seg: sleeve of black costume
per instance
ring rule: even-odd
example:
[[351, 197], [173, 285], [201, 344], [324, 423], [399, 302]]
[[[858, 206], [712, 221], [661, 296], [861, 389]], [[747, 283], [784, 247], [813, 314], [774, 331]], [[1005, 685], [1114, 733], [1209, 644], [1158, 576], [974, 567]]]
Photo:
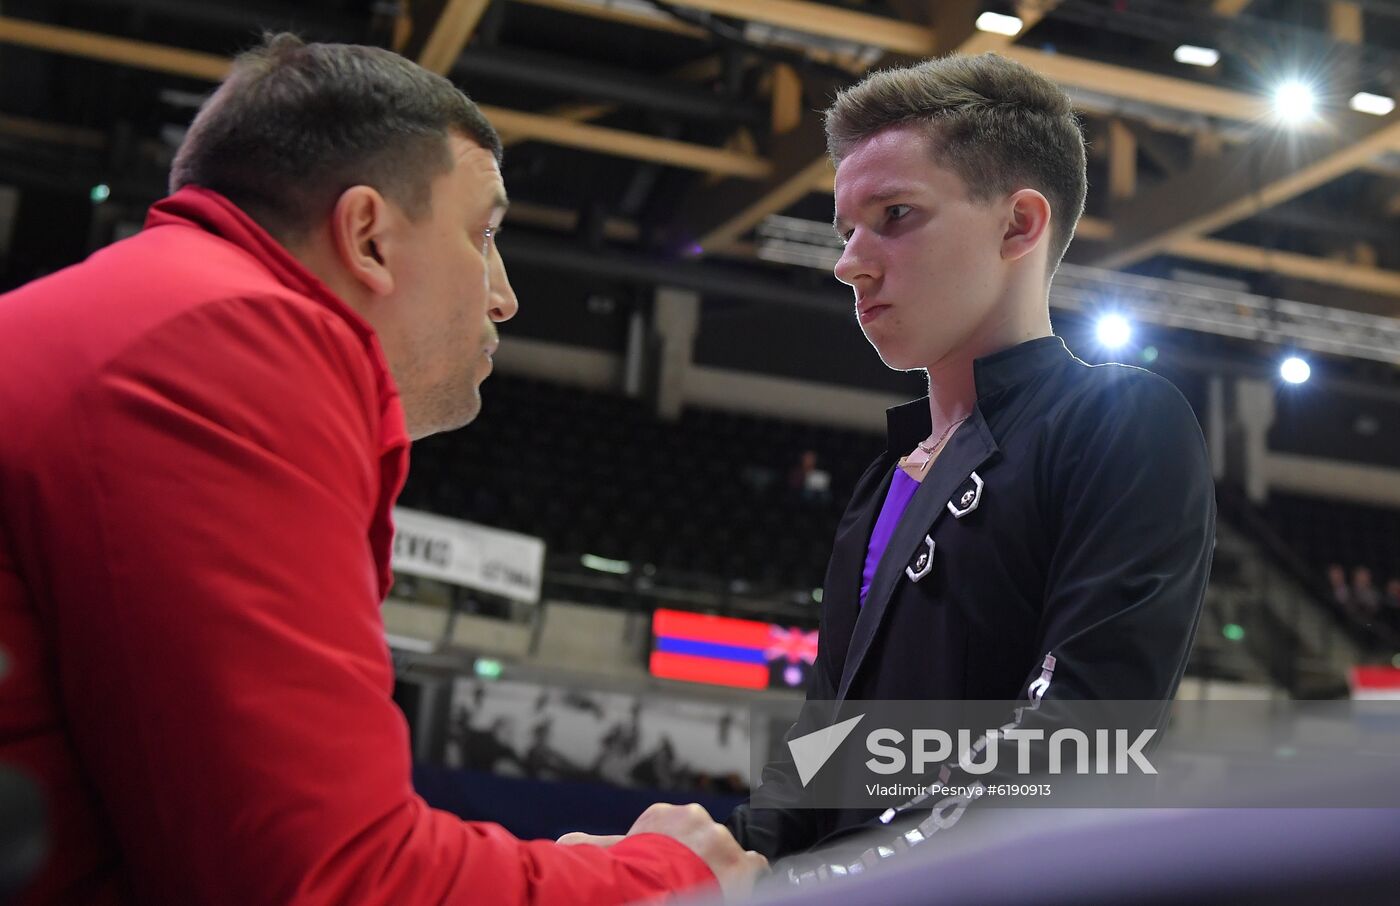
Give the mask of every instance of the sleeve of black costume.
[[[1015, 709], [1002, 729], [1044, 730], [1046, 739], [1071, 716], [1087, 725], [1111, 713], [1141, 728], [1161, 728], [1185, 667], [1203, 602], [1214, 545], [1216, 506], [1208, 456], [1196, 417], [1177, 389], [1160, 376], [1134, 369], [1114, 369], [1059, 416], [1048, 448], [1045, 502], [1052, 529], [1052, 548], [1037, 637], [1036, 662], [1028, 665], [1021, 694], [1036, 707]], [[1018, 740], [1002, 737], [985, 743], [999, 747], [996, 762], [1003, 772], [1018, 764]], [[1031, 744], [1031, 763], [1044, 766], [1047, 744]], [[1016, 779], [995, 774], [975, 779], [994, 782]], [[1148, 714], [1142, 706], [1124, 707], [1127, 702], [1156, 703]]]
[[[1039, 651], [1052, 655], [1056, 662], [1044, 700], [1170, 700], [1183, 672], [1203, 601], [1214, 545], [1216, 507], [1209, 462], [1200, 428], [1186, 401], [1169, 382], [1148, 372], [1126, 371], [1086, 395], [1068, 416], [1052, 463], [1050, 497], [1055, 536], [1039, 632]], [[1038, 679], [1042, 664], [1035, 664], [1026, 684]]]
[[[820, 835], [815, 812], [800, 807], [803, 790], [795, 765], [784, 744], [782, 756], [764, 767], [760, 783], [750, 800], [737, 807], [725, 823], [742, 847], [759, 853], [772, 860], [807, 848], [817, 841]], [[807, 692], [807, 702], [830, 701], [836, 699], [836, 691], [827, 662], [827, 652], [823, 649], [816, 660]], [[784, 737], [784, 743], [827, 725], [810, 704], [805, 704], [798, 719]], [[821, 632], [819, 640], [826, 638], [826, 632]]]
[[[1107, 714], [1129, 715], [1140, 728], [1161, 727], [1183, 673], [1203, 602], [1214, 545], [1216, 506], [1209, 462], [1200, 428], [1187, 402], [1170, 382], [1147, 372], [1116, 368], [1066, 409], [1057, 422], [1046, 453], [1048, 484], [1044, 498], [1052, 529], [1052, 548], [1037, 637], [1036, 662], [1029, 664], [1021, 694], [1036, 706], [1015, 709], [1002, 729], [1044, 730], [1046, 739], [1072, 715], [1086, 724]], [[1018, 764], [1018, 741], [1004, 736], [984, 743], [998, 747], [996, 762], [1003, 772]], [[1008, 781], [1016, 778], [995, 774], [973, 779], [954, 770], [952, 783]], [[1153, 712], [1103, 705], [1065, 703], [1153, 702]], [[1048, 746], [1043, 742], [1030, 745], [1031, 762], [1043, 766]]]

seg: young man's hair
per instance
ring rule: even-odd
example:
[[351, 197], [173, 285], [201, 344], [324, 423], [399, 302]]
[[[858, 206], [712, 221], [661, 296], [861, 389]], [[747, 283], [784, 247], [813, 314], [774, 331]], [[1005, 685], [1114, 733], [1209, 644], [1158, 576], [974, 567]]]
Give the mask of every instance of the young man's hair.
[[837, 166], [861, 141], [891, 126], [913, 124], [924, 126], [935, 161], [960, 176], [975, 201], [987, 201], [1026, 186], [1040, 191], [1051, 202], [1052, 222], [1048, 261], [1051, 276], [1061, 262], [1084, 206], [1086, 192], [1085, 147], [1078, 120], [1067, 95], [1053, 83], [1019, 63], [989, 53], [976, 56], [951, 55], [904, 68], [879, 71], [840, 93], [824, 116], [829, 152]]
[[340, 194], [354, 185], [371, 185], [417, 220], [429, 212], [431, 182], [454, 165], [447, 136], [455, 132], [473, 140], [501, 159], [502, 145], [498, 135], [473, 102], [451, 82], [390, 51], [366, 46], [306, 43], [292, 33], [266, 34], [261, 45], [237, 56], [226, 79], [200, 110], [175, 156], [170, 177], [170, 192], [189, 185], [202, 186], [225, 196], [283, 242], [299, 240], [332, 209]]

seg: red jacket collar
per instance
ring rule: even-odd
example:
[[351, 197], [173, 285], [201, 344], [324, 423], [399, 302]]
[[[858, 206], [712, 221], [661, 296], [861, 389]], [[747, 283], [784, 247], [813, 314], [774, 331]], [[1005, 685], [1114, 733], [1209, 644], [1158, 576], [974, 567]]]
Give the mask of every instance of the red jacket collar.
[[406, 478], [409, 438], [397, 389], [373, 328], [253, 219], [221, 194], [201, 187], [189, 185], [151, 206], [145, 228], [170, 225], [186, 226], [207, 231], [240, 248], [267, 267], [276, 280], [294, 292], [323, 304], [342, 318], [362, 340], [370, 356], [377, 380], [381, 407], [380, 426], [381, 510], [371, 533], [379, 564], [381, 597], [387, 593], [392, 581], [389, 563], [393, 532], [389, 511]]
[[[188, 186], [152, 205], [144, 227], [179, 225], [200, 229], [215, 235], [244, 250], [267, 268], [278, 282], [297, 293], [321, 303], [342, 318], [369, 348], [387, 415], [398, 407], [398, 393], [374, 328], [252, 218], [221, 194], [199, 186]], [[396, 417], [386, 419], [383, 441], [385, 447], [409, 443], [400, 412]]]
[[373, 328], [252, 218], [221, 194], [199, 186], [188, 186], [154, 204], [147, 215], [146, 228], [168, 225], [192, 226], [218, 236], [246, 251], [266, 267], [280, 283], [300, 294], [315, 299], [336, 311], [363, 337], [374, 337]]

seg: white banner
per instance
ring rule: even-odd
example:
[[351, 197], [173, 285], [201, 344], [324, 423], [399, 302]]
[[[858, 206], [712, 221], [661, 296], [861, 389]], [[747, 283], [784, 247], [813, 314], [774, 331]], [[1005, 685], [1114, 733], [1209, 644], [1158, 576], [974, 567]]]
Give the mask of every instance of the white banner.
[[545, 544], [541, 539], [463, 521], [396, 507], [393, 512], [396, 529], [392, 561], [393, 569], [404, 573], [436, 579], [513, 599], [536, 603], [540, 600]]

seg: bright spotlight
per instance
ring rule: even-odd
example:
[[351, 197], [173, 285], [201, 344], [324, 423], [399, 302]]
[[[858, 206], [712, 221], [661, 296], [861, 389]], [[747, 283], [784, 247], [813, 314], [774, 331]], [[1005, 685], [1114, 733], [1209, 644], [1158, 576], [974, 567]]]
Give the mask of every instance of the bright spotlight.
[[1290, 356], [1283, 361], [1280, 366], [1280, 375], [1283, 380], [1291, 384], [1302, 384], [1309, 379], [1311, 370], [1309, 364], [1304, 360], [1295, 356]]
[[1127, 344], [1131, 338], [1132, 332], [1131, 324], [1122, 315], [1110, 314], [1102, 317], [1097, 322], [1096, 331], [1098, 340], [1101, 345], [1109, 349], [1118, 349]]
[[1184, 64], [1205, 67], [1212, 67], [1218, 63], [1220, 55], [1216, 49], [1184, 44], [1175, 48], [1174, 55], [1175, 61]]
[[1298, 124], [1312, 117], [1316, 110], [1316, 97], [1312, 87], [1300, 81], [1292, 80], [1281, 84], [1276, 90], [1274, 96], [1274, 108], [1277, 115], [1284, 122], [1290, 124]]
[[1391, 113], [1395, 107], [1395, 101], [1391, 97], [1365, 92], [1358, 92], [1348, 101], [1351, 109], [1364, 113], [1377, 116], [1385, 116]]
[[975, 23], [977, 29], [986, 32], [1007, 36], [1015, 36], [1021, 31], [1023, 24], [1021, 19], [1013, 15], [1007, 15], [989, 11], [981, 14]]

